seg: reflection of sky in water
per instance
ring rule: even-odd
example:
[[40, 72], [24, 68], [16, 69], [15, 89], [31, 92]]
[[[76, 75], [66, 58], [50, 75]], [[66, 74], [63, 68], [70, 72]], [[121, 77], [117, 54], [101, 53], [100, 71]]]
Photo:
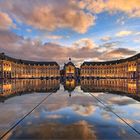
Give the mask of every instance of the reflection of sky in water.
[[[110, 108], [116, 113], [120, 116], [127, 122], [136, 128], [140, 131], [140, 102], [137, 101], [128, 97], [124, 96], [119, 96], [118, 94], [118, 96], [111, 94], [101, 93], [103, 94], [97, 93], [99, 94], [95, 93], [92, 93], [93, 95], [97, 97], [104, 102], [107, 106], [108, 107]], [[118, 121], [123, 123], [123, 122], [118, 120]]]
[[[90, 93], [94, 95], [93, 97], [88, 93], [83, 93], [78, 86], [71, 94], [71, 97], [69, 97], [69, 92], [64, 90], [62, 85], [59, 90], [51, 95], [38, 107], [29, 115], [16, 127], [5, 137], [8, 139], [18, 139], [22, 138], [35, 139], [85, 139], [83, 140], [92, 139], [140, 139], [140, 136], [120, 119], [109, 110], [110, 109], [116, 113], [132, 126], [140, 132], [140, 102], [137, 101], [129, 97], [108, 93], [101, 92], [97, 93]], [[0, 114], [0, 135], [4, 134], [11, 126], [19, 120], [45, 98], [49, 93], [33, 93], [31, 94], [27, 94], [20, 96], [15, 96], [12, 98], [10, 98], [3, 103], [0, 103], [0, 112], [4, 112]], [[96, 98], [100, 99], [105, 105], [105, 106], [100, 103]]]

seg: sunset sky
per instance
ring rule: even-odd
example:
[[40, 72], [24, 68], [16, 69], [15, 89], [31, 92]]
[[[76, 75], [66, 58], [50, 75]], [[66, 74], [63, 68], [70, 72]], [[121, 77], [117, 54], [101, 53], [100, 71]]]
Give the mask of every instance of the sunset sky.
[[73, 62], [77, 65], [84, 61], [100, 61], [124, 58], [128, 57], [140, 52], [140, 0], [0, 0], [0, 52], [4, 52], [8, 55], [15, 58], [31, 60], [44, 61], [56, 61], [60, 64], [67, 62], [69, 57], [71, 57]]

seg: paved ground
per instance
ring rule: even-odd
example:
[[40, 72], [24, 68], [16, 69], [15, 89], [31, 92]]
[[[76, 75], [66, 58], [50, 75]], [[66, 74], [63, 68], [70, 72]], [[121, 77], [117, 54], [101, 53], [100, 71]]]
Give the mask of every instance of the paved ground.
[[74, 92], [71, 93], [71, 95], [61, 87], [61, 89], [56, 93], [35, 93], [17, 96], [10, 98], [3, 103], [0, 103], [0, 134], [1, 138], [6, 139], [73, 139], [86, 139], [84, 140], [91, 139], [132, 139], [130, 140], [140, 139], [140, 103], [128, 97], [113, 94], [103, 93], [84, 93], [77, 87]]

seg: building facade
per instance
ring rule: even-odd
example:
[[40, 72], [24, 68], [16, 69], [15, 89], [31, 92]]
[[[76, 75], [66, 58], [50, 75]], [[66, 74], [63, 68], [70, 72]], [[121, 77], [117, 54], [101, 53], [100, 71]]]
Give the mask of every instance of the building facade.
[[9, 57], [10, 56], [7, 56], [3, 53], [1, 53], [0, 56], [0, 78], [18, 78], [50, 78], [56, 78], [60, 76], [60, 69], [59, 65], [55, 62], [39, 62], [33, 61], [21, 60]]
[[140, 79], [140, 53], [134, 56], [124, 59], [102, 62], [84, 62], [80, 67], [80, 69], [76, 68], [76, 66], [71, 62], [71, 58], [67, 64], [66, 65], [65, 63], [62, 71], [60, 76], [60, 66], [55, 62], [40, 62], [23, 60], [12, 58], [8, 56], [7, 57], [4, 53], [0, 53], [0, 79], [5, 79], [5, 78], [9, 79], [14, 78], [60, 78], [58, 77], [73, 78], [77, 77], [84, 78], [115, 78], [134, 79]]
[[65, 64], [64, 65], [63, 71], [64, 75], [64, 77], [68, 78], [72, 78], [76, 77], [76, 69], [75, 65], [71, 62], [71, 58], [69, 58], [69, 62]]
[[134, 56], [126, 59], [122, 59], [113, 61], [99, 62], [84, 62], [80, 67], [80, 76], [83, 78], [93, 77], [98, 78], [136, 78], [140, 79], [140, 54], [138, 54]]

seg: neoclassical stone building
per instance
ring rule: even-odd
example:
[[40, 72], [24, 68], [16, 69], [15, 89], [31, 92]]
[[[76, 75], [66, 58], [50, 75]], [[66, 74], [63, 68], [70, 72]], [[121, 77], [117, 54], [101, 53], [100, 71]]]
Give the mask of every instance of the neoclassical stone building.
[[69, 62], [65, 64], [64, 63], [63, 71], [63, 75], [61, 76], [68, 78], [72, 78], [79, 77], [79, 69], [77, 68], [76, 67], [72, 61], [71, 62], [71, 58], [69, 58]]
[[59, 65], [55, 62], [41, 62], [31, 61], [23, 60], [12, 58], [8, 56], [7, 56], [3, 53], [1, 53], [0, 56], [0, 78], [43, 78], [56, 78], [60, 76], [60, 69]]
[[[62, 71], [61, 76], [61, 77], [70, 78], [80, 77], [81, 78], [120, 78], [129, 79], [133, 78], [136, 79], [136, 78], [140, 79], [140, 53], [136, 55], [125, 59], [116, 60], [112, 61], [98, 62], [84, 62], [80, 67], [80, 72], [79, 74], [79, 69], [75, 67], [75, 65], [71, 62], [70, 58], [69, 61], [66, 65], [65, 63]], [[17, 59], [7, 56], [3, 53], [0, 53], [0, 79], [5, 79], [5, 78], [9, 79], [12, 78], [59, 78], [60, 76], [60, 67], [57, 62], [44, 62], [30, 61]]]
[[127, 59], [123, 59], [111, 61], [99, 62], [84, 62], [80, 67], [80, 76], [83, 78], [93, 77], [98, 78], [140, 78], [140, 53], [136, 55], [128, 58]]

